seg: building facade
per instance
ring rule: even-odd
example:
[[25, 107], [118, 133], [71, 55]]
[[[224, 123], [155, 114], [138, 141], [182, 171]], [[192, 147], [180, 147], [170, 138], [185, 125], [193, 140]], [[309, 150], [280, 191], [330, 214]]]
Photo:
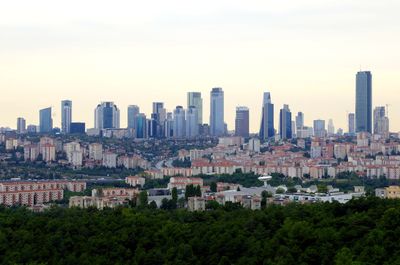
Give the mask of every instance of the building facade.
[[274, 119], [274, 105], [271, 101], [271, 97], [269, 92], [264, 92], [263, 100], [262, 113], [261, 123], [260, 130], [260, 137], [262, 140], [266, 140], [271, 138], [275, 136]]
[[61, 101], [61, 132], [67, 134], [71, 132], [72, 113], [72, 101], [70, 100], [65, 100]]
[[241, 106], [236, 108], [235, 128], [235, 135], [237, 136], [241, 136], [246, 138], [249, 137], [249, 110], [247, 107]]
[[285, 139], [291, 139], [292, 137], [292, 124], [291, 113], [288, 105], [285, 104], [281, 110], [280, 111], [280, 138], [284, 140]]
[[203, 100], [200, 92], [188, 92], [187, 95], [187, 107], [189, 110], [190, 106], [194, 106], [197, 109], [198, 117], [197, 123], [200, 125], [204, 124], [203, 123]]
[[97, 106], [95, 110], [95, 128], [98, 129], [116, 129], [120, 128], [120, 111], [116, 105], [112, 102], [103, 102]]
[[222, 89], [223, 88], [213, 88], [210, 94], [210, 134], [214, 136], [220, 136], [225, 134], [224, 110], [224, 93]]
[[356, 101], [355, 108], [356, 128], [356, 132], [367, 132], [372, 133], [372, 77], [371, 72], [367, 71], [359, 71], [356, 76]]
[[52, 108], [50, 107], [48, 108], [47, 108], [40, 110], [39, 114], [40, 118], [39, 117], [40, 123], [39, 128], [40, 133], [48, 133], [52, 132], [53, 127], [52, 112]]

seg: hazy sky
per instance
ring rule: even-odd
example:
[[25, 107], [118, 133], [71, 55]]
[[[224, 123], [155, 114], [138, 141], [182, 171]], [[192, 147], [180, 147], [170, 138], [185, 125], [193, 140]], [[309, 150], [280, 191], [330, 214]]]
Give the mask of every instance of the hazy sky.
[[230, 130], [234, 127], [235, 106], [242, 105], [250, 107], [251, 131], [259, 131], [262, 93], [270, 90], [276, 110], [276, 128], [278, 128], [278, 112], [285, 102], [293, 112], [304, 111], [307, 125], [317, 118], [328, 119], [333, 117], [336, 127], [346, 128], [346, 111], [354, 112], [355, 74], [360, 69], [371, 70], [373, 75], [373, 106], [390, 104], [389, 113], [392, 131], [400, 131], [400, 0], [332, 0], [235, 1], [231, 0], [169, 1], [49, 1], [0, 1], [0, 126], [16, 127], [16, 117], [26, 117], [28, 124], [38, 124], [38, 109], [53, 106], [55, 126], [60, 126], [60, 100], [73, 99], [73, 121], [86, 121], [88, 127], [93, 127], [94, 107], [101, 101], [113, 101], [121, 108], [121, 125], [126, 126], [126, 109], [129, 104], [137, 104], [145, 114], [150, 114], [152, 101], [163, 101], [170, 111], [177, 105], [186, 106], [186, 91], [199, 91], [203, 94], [205, 122], [209, 116], [209, 93], [212, 87], [221, 86], [225, 92], [225, 116]]

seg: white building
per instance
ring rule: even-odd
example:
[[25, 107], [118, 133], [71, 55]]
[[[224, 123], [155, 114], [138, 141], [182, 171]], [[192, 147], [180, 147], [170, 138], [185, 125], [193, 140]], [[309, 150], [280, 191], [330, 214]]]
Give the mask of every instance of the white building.
[[98, 143], [93, 143], [89, 145], [89, 159], [97, 161], [101, 161], [103, 157], [103, 148], [102, 144]]
[[103, 166], [109, 168], [116, 168], [117, 166], [117, 154], [110, 152], [105, 152], [103, 155]]

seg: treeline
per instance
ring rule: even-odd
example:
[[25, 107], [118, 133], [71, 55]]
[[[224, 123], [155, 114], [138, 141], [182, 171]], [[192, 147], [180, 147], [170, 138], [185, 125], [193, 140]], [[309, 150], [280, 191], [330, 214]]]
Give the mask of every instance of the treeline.
[[298, 264], [400, 264], [400, 201], [366, 198], [352, 201], [345, 205], [331, 203], [306, 205], [294, 204], [285, 207], [271, 206], [261, 211], [252, 211], [239, 208], [223, 208], [211, 211], [191, 213], [185, 210], [166, 211], [162, 210], [124, 208], [100, 211], [93, 209], [69, 209], [55, 208], [38, 215], [22, 208], [12, 209], [0, 208], [0, 264], [147, 264], [151, 265], [164, 264]]

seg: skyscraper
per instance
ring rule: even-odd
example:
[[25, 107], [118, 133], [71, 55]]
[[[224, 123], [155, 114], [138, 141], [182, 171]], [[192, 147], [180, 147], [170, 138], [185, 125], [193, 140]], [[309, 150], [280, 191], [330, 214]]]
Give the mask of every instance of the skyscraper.
[[317, 119], [319, 120], [314, 120], [313, 125], [314, 123], [314, 136], [317, 137], [321, 138], [326, 137], [326, 133], [325, 120]]
[[374, 109], [374, 134], [382, 135], [383, 136], [388, 137], [389, 135], [389, 120], [387, 116], [386, 115], [386, 111], [385, 107], [381, 106], [379, 106]]
[[189, 106], [186, 113], [186, 137], [191, 138], [198, 136], [199, 132], [199, 126], [200, 126], [198, 122], [198, 115], [197, 108], [194, 106]]
[[263, 99], [261, 121], [260, 132], [259, 134], [261, 139], [266, 140], [272, 137], [274, 137], [275, 133], [274, 122], [274, 105], [271, 101], [271, 97], [269, 92], [264, 92]]
[[354, 135], [355, 133], [355, 114], [353, 113], [349, 113], [348, 116], [348, 132], [350, 135]]
[[185, 137], [186, 129], [185, 111], [182, 106], [177, 106], [174, 111], [174, 118], [173, 137], [176, 138], [183, 138]]
[[120, 128], [120, 111], [116, 105], [112, 102], [103, 102], [97, 106], [95, 110], [95, 128], [98, 129], [111, 129]]
[[198, 124], [202, 125], [203, 123], [203, 101], [200, 92], [188, 92], [187, 95], [187, 108], [189, 109], [190, 106], [192, 106], [196, 107], [198, 115]]
[[130, 129], [136, 129], [136, 119], [139, 113], [140, 113], [140, 109], [138, 106], [134, 105], [129, 105], [127, 111], [127, 127]]
[[39, 127], [40, 133], [49, 133], [52, 131], [53, 127], [52, 112], [52, 108], [50, 107], [48, 108], [42, 109], [39, 114], [40, 118], [39, 117], [40, 122]]
[[372, 133], [372, 74], [368, 71], [357, 72], [356, 79], [356, 104], [355, 108], [356, 126], [356, 132], [367, 132]]
[[70, 100], [64, 100], [62, 101], [61, 102], [61, 126], [62, 132], [66, 134], [69, 133], [70, 133], [71, 129], [72, 115], [72, 101]]
[[26, 133], [26, 120], [24, 118], [20, 117], [18, 118], [17, 119], [17, 133], [21, 134]]
[[280, 138], [284, 140], [287, 139], [291, 139], [292, 137], [292, 124], [291, 113], [288, 105], [284, 104], [282, 109], [280, 111]]
[[136, 138], [143, 139], [143, 138], [147, 138], [147, 122], [146, 115], [142, 113], [139, 113], [136, 118], [136, 126], [135, 124], [136, 132]]
[[166, 138], [170, 138], [173, 137], [173, 131], [174, 123], [173, 114], [170, 112], [168, 112], [166, 116], [166, 119], [164, 123], [164, 133]]
[[238, 136], [245, 137], [249, 137], [249, 110], [248, 108], [243, 106], [240, 106], [236, 108], [235, 128], [235, 135]]
[[295, 119], [296, 121], [296, 125], [297, 129], [303, 129], [304, 125], [304, 116], [303, 112], [298, 112], [298, 113]]
[[163, 123], [165, 121], [166, 117], [166, 109], [164, 107], [164, 103], [162, 102], [153, 102], [153, 114], [156, 114], [157, 121], [160, 123]]
[[166, 110], [164, 107], [164, 103], [162, 102], [153, 102], [153, 111], [151, 115], [151, 122], [150, 133], [149, 137], [159, 138], [164, 136], [164, 124], [166, 117]]
[[220, 136], [225, 134], [224, 110], [224, 93], [222, 89], [223, 88], [213, 88], [210, 94], [210, 134], [214, 136]]
[[331, 119], [329, 119], [328, 124], [328, 128], [327, 132], [328, 130], [328, 135], [331, 136], [335, 134], [335, 128], [333, 122], [333, 120]]

